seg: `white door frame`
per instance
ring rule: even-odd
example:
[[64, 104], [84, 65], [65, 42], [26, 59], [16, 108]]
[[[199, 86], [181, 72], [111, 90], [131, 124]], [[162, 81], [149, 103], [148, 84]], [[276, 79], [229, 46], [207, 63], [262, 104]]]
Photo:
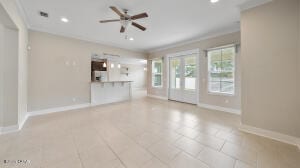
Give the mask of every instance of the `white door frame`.
[[198, 105], [200, 100], [200, 87], [199, 89], [200, 83], [199, 85], [200, 79], [200, 66], [199, 68], [200, 62], [200, 58], [199, 60], [200, 54], [200, 49], [193, 49], [191, 50], [183, 51], [175, 53], [169, 54], [166, 55], [167, 73], [167, 97], [169, 100], [170, 92], [170, 75], [169, 64], [170, 58], [174, 57], [185, 56], [193, 54], [196, 54], [196, 78], [197, 76], [196, 83], [196, 97], [197, 101], [196, 105]]

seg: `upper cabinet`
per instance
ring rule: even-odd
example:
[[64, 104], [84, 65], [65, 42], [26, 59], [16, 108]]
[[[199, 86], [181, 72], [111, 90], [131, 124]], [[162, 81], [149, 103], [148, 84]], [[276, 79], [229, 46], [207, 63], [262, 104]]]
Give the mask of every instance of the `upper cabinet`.
[[91, 66], [91, 70], [94, 71], [107, 71], [107, 61], [92, 61]]

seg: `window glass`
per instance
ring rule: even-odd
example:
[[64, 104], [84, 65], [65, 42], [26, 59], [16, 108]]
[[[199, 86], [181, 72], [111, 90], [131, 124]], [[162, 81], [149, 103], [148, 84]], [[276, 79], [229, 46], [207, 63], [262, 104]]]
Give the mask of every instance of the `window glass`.
[[207, 56], [208, 54], [208, 88], [209, 92], [214, 93], [219, 93], [234, 94], [234, 90], [235, 90], [234, 86], [235, 64], [235, 47], [227, 47], [227, 48], [212, 50], [213, 51], [208, 51]]
[[162, 71], [162, 60], [153, 60], [152, 63], [152, 86], [155, 87], [162, 87], [162, 78], [163, 80]]
[[176, 58], [172, 59], [171, 58], [170, 65], [170, 80], [171, 88], [174, 89], [180, 89], [180, 59]]
[[184, 59], [185, 67], [184, 65], [185, 75], [185, 90], [195, 90], [196, 88], [196, 58], [195, 56], [191, 56], [189, 57], [185, 57]]

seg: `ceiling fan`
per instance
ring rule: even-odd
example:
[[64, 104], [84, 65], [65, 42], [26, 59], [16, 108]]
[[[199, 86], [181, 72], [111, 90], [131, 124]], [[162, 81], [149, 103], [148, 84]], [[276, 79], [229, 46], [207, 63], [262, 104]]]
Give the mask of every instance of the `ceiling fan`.
[[148, 14], [144, 12], [136, 15], [131, 16], [127, 14], [128, 12], [128, 10], [124, 9], [123, 12], [125, 13], [120, 12], [116, 7], [112, 6], [110, 6], [110, 10], [111, 8], [114, 12], [120, 16], [120, 19], [102, 20], [101, 19], [100, 23], [117, 22], [119, 21], [121, 24], [121, 26], [120, 33], [124, 33], [126, 28], [130, 24], [135, 27], [143, 31], [147, 30], [146, 29], [145, 27], [133, 21], [135, 21], [135, 20], [148, 17]]

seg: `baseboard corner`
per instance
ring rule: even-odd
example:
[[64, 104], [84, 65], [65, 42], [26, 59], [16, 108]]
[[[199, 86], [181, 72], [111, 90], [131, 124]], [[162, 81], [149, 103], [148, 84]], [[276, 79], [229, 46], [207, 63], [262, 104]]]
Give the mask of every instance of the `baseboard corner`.
[[28, 119], [29, 117], [28, 113], [26, 112], [24, 119], [18, 124], [18, 129], [21, 130]]

